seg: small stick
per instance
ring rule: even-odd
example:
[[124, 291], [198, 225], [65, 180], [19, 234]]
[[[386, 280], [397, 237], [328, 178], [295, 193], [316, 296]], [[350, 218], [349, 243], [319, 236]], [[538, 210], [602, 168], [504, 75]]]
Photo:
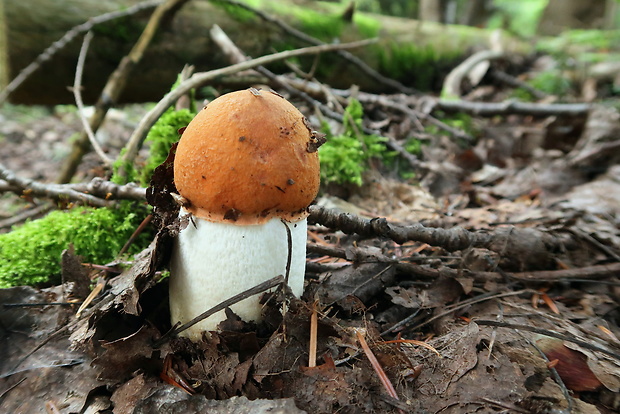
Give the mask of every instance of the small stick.
[[76, 313], [76, 318], [79, 319], [82, 313], [103, 290], [107, 283], [106, 277], [100, 277], [97, 284], [84, 301], [79, 308]]
[[118, 253], [117, 256], [118, 257], [122, 255], [127, 252], [127, 251], [131, 245], [139, 235], [143, 232], [147, 225], [151, 222], [153, 217], [152, 214], [148, 214], [143, 220], [136, 230], [134, 231], [125, 244]]
[[68, 306], [79, 305], [83, 302], [39, 302], [35, 303], [9, 303], [3, 304], [3, 308], [19, 308], [34, 307], [57, 306]]
[[74, 201], [79, 201], [89, 205], [101, 207], [110, 205], [111, 203], [100, 198], [74, 190], [70, 186], [66, 186], [55, 184], [48, 184], [36, 181], [32, 179], [18, 176], [13, 172], [0, 163], [0, 178], [23, 192], [27, 192], [31, 195], [44, 195], [48, 197], [56, 199], [61, 198], [65, 198]]
[[[413, 94], [418, 92], [414, 89], [410, 88], [406, 86], [394, 79], [388, 78], [382, 75], [359, 58], [344, 50], [338, 50], [336, 54], [356, 66], [365, 74], [376, 81], [405, 94]], [[277, 26], [285, 32], [309, 44], [316, 45], [321, 45], [325, 44], [320, 40], [290, 26], [279, 19], [241, 2], [233, 0], [224, 0], [225, 2], [252, 12], [262, 19], [269, 23]]]
[[504, 322], [489, 320], [474, 320], [474, 322], [479, 325], [501, 327], [527, 331], [571, 342], [587, 349], [600, 352], [620, 361], [620, 354], [592, 344], [575, 338], [571, 335], [564, 334], [557, 332], [528, 325], [520, 324], [504, 323]]
[[312, 368], [316, 366], [317, 341], [318, 327], [318, 313], [317, 309], [318, 305], [318, 300], [315, 300], [312, 305], [312, 312], [310, 320], [310, 330], [309, 353], [309, 358], [308, 367]]
[[[52, 209], [52, 205], [45, 203], [32, 208], [23, 211], [13, 216], [0, 221], [0, 229], [9, 228], [14, 225], [22, 222], [28, 219], [38, 215], [43, 214]], [[0, 193], [2, 193], [1, 189]]]
[[178, 327], [172, 329], [161, 337], [153, 346], [157, 348], [167, 341], [171, 337], [176, 335], [217, 312], [222, 310], [242, 300], [277, 286], [284, 282], [284, 276], [279, 275], [246, 290], [228, 299], [209, 309], [190, 321]]
[[395, 389], [377, 359], [368, 345], [360, 329], [356, 329], [356, 334], [362, 348], [366, 356], [369, 360], [373, 368], [379, 377], [383, 385], [386, 389], [389, 395], [394, 398], [398, 400], [398, 396]]
[[284, 225], [286, 231], [287, 237], [287, 247], [288, 245], [287, 254], [287, 258], [285, 270], [285, 284], [289, 285], [288, 284], [289, 278], [292, 259], [292, 236], [291, 231], [286, 221], [282, 219], [281, 220], [281, 221]]
[[425, 342], [416, 340], [408, 339], [398, 339], [394, 340], [385, 341], [382, 343], [389, 344], [400, 344], [400, 343], [417, 345], [427, 349], [435, 353], [437, 356], [441, 357], [441, 355], [434, 347], [429, 344]]
[[90, 30], [85, 36], [79, 54], [72, 91], [74, 95], [79, 117], [81, 122], [93, 148], [106, 166], [112, 165], [112, 161], [104, 152], [96, 138], [92, 129], [84, 114], [84, 106], [81, 94], [81, 88], [83, 69], [88, 49], [93, 36], [92, 32]]
[[539, 353], [542, 358], [547, 364], [549, 370], [553, 378], [561, 389], [563, 395], [567, 402], [568, 407], [568, 412], [571, 414], [573, 406], [573, 400], [564, 382], [555, 368], [555, 367], [550, 365], [550, 361], [543, 351], [537, 346], [535, 342], [526, 337], [520, 332], [518, 333]]
[[1, 399], [11, 391], [17, 387], [29, 377], [23, 377], [23, 378], [18, 381], [18, 382], [11, 386], [0, 394], [0, 399]]

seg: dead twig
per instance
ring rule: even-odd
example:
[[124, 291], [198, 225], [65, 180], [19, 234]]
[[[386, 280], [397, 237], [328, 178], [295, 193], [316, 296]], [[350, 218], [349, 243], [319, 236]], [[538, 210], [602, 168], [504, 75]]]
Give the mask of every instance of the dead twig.
[[[620, 262], [607, 264], [590, 266], [580, 268], [523, 272], [512, 273], [506, 272], [505, 275], [514, 280], [526, 282], [539, 282], [562, 281], [590, 281], [602, 279], [617, 275], [620, 270]], [[482, 272], [478, 274], [483, 277], [495, 273], [493, 272]]]
[[[53, 208], [49, 203], [45, 203], [28, 209], [22, 212], [0, 221], [0, 229], [7, 228], [12, 226], [23, 222], [36, 216], [45, 214]], [[0, 188], [0, 193], [4, 192]]]
[[93, 37], [91, 30], [85, 36], [83, 42], [78, 58], [78, 62], [76, 68], [74, 84], [72, 89], [79, 117], [91, 145], [97, 154], [106, 166], [111, 166], [112, 161], [105, 153], [99, 144], [84, 114], [84, 106], [81, 94], [81, 88], [83, 69], [88, 48]]
[[473, 68], [482, 62], [502, 57], [505, 53], [495, 50], [483, 50], [472, 55], [452, 70], [445, 78], [441, 94], [442, 96], [455, 98], [461, 96], [461, 82], [466, 75], [471, 72]]
[[490, 74], [492, 78], [513, 87], [520, 88], [525, 90], [532, 95], [535, 99], [542, 99], [546, 98], [550, 95], [540, 90], [535, 88], [531, 85], [517, 78], [502, 71], [496, 70], [492, 70]]
[[531, 332], [555, 338], [574, 343], [589, 350], [600, 352], [613, 358], [620, 361], [620, 353], [615, 352], [598, 346], [591, 343], [574, 338], [572, 335], [565, 334], [529, 325], [507, 323], [499, 321], [487, 320], [473, 320], [476, 324], [486, 326], [492, 326], [513, 329], [522, 330]]
[[511, 114], [536, 116], [540, 117], [553, 116], [573, 117], [586, 115], [591, 108], [590, 104], [581, 103], [567, 104], [544, 104], [521, 102], [510, 100], [498, 103], [482, 102], [472, 102], [460, 100], [449, 100], [441, 99], [436, 102], [436, 109], [452, 112], [462, 112], [478, 116], [489, 117], [499, 115], [507, 115]]
[[467, 300], [462, 301], [452, 305], [447, 306], [445, 311], [441, 312], [426, 320], [408, 329], [414, 331], [436, 320], [453, 313], [457, 310], [467, 307], [474, 304], [494, 299], [512, 296], [516, 296], [533, 291], [529, 289], [523, 289], [523, 290], [501, 293], [490, 292], [482, 294]]
[[315, 300], [312, 304], [312, 311], [310, 319], [310, 333], [308, 365], [309, 368], [316, 367], [317, 347], [318, 321], [318, 311], [319, 301]]
[[356, 329], [356, 335], [359, 342], [365, 354], [379, 378], [384, 387], [392, 398], [399, 399], [395, 389], [376, 357], [368, 345], [360, 329]]
[[95, 177], [88, 183], [65, 184], [61, 186], [97, 196], [107, 200], [127, 200], [144, 201], [146, 198], [146, 188], [140, 187], [134, 183], [129, 183], [124, 185], [120, 185], [110, 181], [107, 181], [99, 177]]
[[95, 196], [77, 191], [69, 187], [59, 184], [46, 184], [27, 178], [18, 176], [13, 172], [0, 163], [0, 179], [4, 180], [18, 189], [17, 194], [19, 195], [26, 194], [43, 196], [58, 200], [59, 199], [78, 201], [84, 204], [100, 207], [112, 205], [111, 203]]
[[149, 0], [126, 8], [122, 10], [107, 13], [91, 18], [86, 22], [74, 27], [70, 30], [61, 38], [47, 48], [31, 63], [23, 69], [19, 73], [6, 87], [0, 94], [0, 106], [4, 103], [13, 92], [27, 80], [29, 76], [41, 67], [43, 63], [51, 59], [57, 52], [61, 50], [74, 39], [81, 34], [89, 31], [95, 26], [102, 23], [135, 14], [143, 10], [156, 7], [164, 1], [162, 0]]
[[539, 353], [542, 358], [546, 363], [551, 375], [555, 381], [561, 389], [563, 395], [567, 402], [567, 412], [570, 413], [573, 411], [573, 400], [564, 382], [557, 371], [554, 367], [550, 365], [550, 361], [543, 351], [537, 346], [535, 342], [526, 337], [520, 332], [517, 330], [522, 337]]
[[240, 301], [257, 294], [275, 287], [284, 283], [284, 275], [278, 275], [238, 294], [222, 302], [207, 310], [190, 321], [178, 327], [174, 327], [160, 338], [153, 346], [156, 349], [173, 337], [199, 322], [220, 311]]
[[144, 230], [152, 221], [153, 215], [149, 213], [143, 220], [138, 227], [132, 234], [124, 245], [118, 253], [116, 257], [119, 257], [126, 253], [131, 245], [135, 240]]

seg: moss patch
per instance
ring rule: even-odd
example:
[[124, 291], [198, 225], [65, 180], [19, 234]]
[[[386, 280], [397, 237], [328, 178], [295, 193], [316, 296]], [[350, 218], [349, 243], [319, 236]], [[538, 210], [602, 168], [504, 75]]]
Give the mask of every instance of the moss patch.
[[459, 58], [460, 53], [453, 52], [440, 56], [432, 46], [419, 47], [412, 44], [401, 44], [394, 42], [384, 45], [379, 45], [372, 47], [379, 59], [379, 68], [380, 72], [400, 81], [417, 89], [424, 90], [431, 90], [438, 78], [442, 77], [443, 73], [440, 68], [444, 66], [449, 67], [453, 61]]
[[[0, 288], [23, 285], [32, 285], [42, 283], [59, 283], [61, 252], [73, 244], [76, 253], [91, 263], [108, 263], [114, 258], [142, 220], [146, 213], [146, 208], [124, 201], [118, 209], [77, 207], [67, 211], [53, 211], [43, 218], [27, 222], [8, 233], [0, 235]], [[129, 252], [136, 252], [148, 245], [148, 236], [144, 234], [132, 246]]]
[[351, 100], [345, 111], [343, 124], [344, 130], [341, 134], [335, 135], [325, 126], [323, 130], [327, 135], [327, 142], [319, 148], [319, 154], [321, 165], [321, 176], [322, 184], [336, 183], [341, 184], [351, 183], [360, 186], [362, 185], [362, 173], [367, 170], [370, 160], [374, 158], [386, 160], [394, 157], [394, 153], [387, 150], [385, 144], [386, 138], [375, 135], [368, 135], [361, 133], [363, 114], [363, 108], [360, 102], [356, 100]]

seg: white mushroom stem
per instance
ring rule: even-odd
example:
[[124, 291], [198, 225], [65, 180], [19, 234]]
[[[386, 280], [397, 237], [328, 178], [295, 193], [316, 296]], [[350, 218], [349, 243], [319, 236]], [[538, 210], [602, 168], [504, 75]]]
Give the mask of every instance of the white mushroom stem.
[[[285, 224], [280, 218], [274, 218], [262, 225], [238, 225], [220, 222], [211, 222], [194, 216], [186, 228], [181, 231], [176, 241], [171, 259], [170, 298], [171, 319], [173, 324], [177, 322], [184, 324], [210, 308], [239, 293], [278, 275], [285, 275], [289, 248]], [[286, 224], [290, 230], [292, 239], [292, 255], [288, 283], [295, 295], [300, 296], [303, 292], [306, 250], [307, 220], [302, 220]], [[259, 301], [260, 295], [256, 295], [231, 306], [232, 310], [245, 321], [260, 320], [261, 308]], [[186, 336], [193, 340], [200, 340], [203, 331], [216, 330], [219, 323], [225, 319], [224, 311], [220, 311], [182, 332], [181, 335]], [[189, 213], [181, 209], [181, 216]]]

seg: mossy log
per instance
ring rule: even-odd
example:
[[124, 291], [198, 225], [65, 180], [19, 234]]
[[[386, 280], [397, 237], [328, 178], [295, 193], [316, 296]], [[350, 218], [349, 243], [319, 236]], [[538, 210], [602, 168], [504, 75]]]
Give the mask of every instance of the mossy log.
[[[340, 5], [312, 2], [312, 7], [298, 1], [264, 1], [258, 7], [295, 28], [327, 42], [337, 41], [344, 42], [379, 36], [379, 43], [352, 52], [374, 69], [409, 86], [420, 89], [429, 89], [440, 84], [442, 75], [441, 67], [448, 68], [475, 48], [486, 48], [490, 32], [463, 26], [452, 26], [392, 17], [356, 13], [351, 23], [342, 19]], [[250, 12], [222, 3], [192, 1], [185, 6], [160, 29], [153, 44], [128, 83], [122, 98], [123, 102], [157, 101], [168, 90], [185, 64], [193, 64], [199, 72], [225, 66], [230, 63], [210, 39], [208, 32], [213, 24], [218, 24], [243, 51], [254, 57], [280, 50], [307, 46], [274, 25], [265, 22]], [[4, 9], [0, 8], [0, 40], [0, 66], [0, 88], [4, 86], [43, 51], [73, 27], [83, 23], [92, 17], [138, 4], [140, 0], [39, 0], [1, 1]], [[95, 37], [91, 44], [84, 69], [82, 94], [86, 102], [93, 102], [100, 92], [108, 77], [139, 36], [152, 10], [147, 10], [134, 15], [98, 25], [93, 30]], [[10, 96], [10, 102], [28, 104], [52, 104], [73, 103], [73, 97], [68, 88], [73, 81], [81, 41], [79, 37], [59, 51]], [[333, 55], [323, 55], [316, 76], [337, 88], [358, 84], [363, 90], [378, 91], [383, 88], [352, 65]], [[524, 51], [528, 46], [506, 36], [505, 43], [509, 51]], [[298, 60], [303, 70], [309, 70], [313, 62], [313, 57]], [[272, 70], [285, 70], [284, 65], [275, 65]]]

